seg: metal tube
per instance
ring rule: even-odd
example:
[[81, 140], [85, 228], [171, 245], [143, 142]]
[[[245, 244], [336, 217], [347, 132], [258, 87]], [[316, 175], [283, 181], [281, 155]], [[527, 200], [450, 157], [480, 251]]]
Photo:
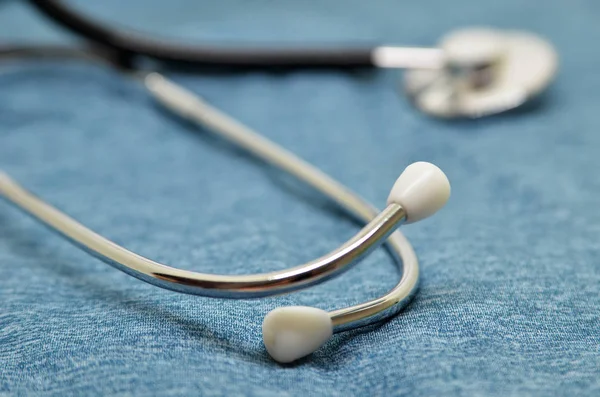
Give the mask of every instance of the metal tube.
[[394, 231], [405, 218], [405, 213], [401, 206], [392, 203], [353, 237], [340, 247], [321, 257], [300, 266], [280, 271], [250, 275], [224, 275], [206, 274], [174, 268], [154, 261], [134, 253], [94, 232], [27, 191], [6, 175], [0, 174], [0, 194], [9, 201], [89, 253], [109, 264], [139, 279], [160, 287], [183, 293], [223, 298], [254, 298], [298, 290], [324, 281], [348, 269], [385, 241], [389, 234]]
[[[197, 273], [169, 267], [138, 255], [98, 235], [25, 190], [0, 171], [0, 195], [12, 202], [67, 237], [78, 245], [112, 265], [136, 277], [161, 287], [181, 292], [232, 298], [265, 296], [304, 288], [332, 277], [349, 268], [387, 238], [386, 244], [389, 251], [402, 269], [402, 276], [397, 286], [381, 297], [364, 303], [329, 312], [336, 332], [369, 324], [396, 314], [410, 299], [417, 288], [419, 272], [417, 258], [410, 244], [400, 232], [394, 229], [403, 221], [406, 214], [400, 206], [393, 204], [380, 213], [373, 207], [343, 185], [313, 166], [214, 108], [189, 91], [156, 73], [136, 73], [126, 73], [131, 77], [141, 79], [153, 97], [175, 113], [206, 128], [245, 149], [259, 158], [290, 173], [330, 198], [351, 214], [368, 224], [350, 240], [329, 254], [301, 266], [277, 272], [245, 276], [225, 276]], [[43, 47], [17, 47], [0, 52], [0, 58], [8, 59], [22, 55], [35, 57], [47, 55], [60, 57], [67, 56], [102, 62], [106, 58], [78, 49], [62, 49], [46, 52]]]

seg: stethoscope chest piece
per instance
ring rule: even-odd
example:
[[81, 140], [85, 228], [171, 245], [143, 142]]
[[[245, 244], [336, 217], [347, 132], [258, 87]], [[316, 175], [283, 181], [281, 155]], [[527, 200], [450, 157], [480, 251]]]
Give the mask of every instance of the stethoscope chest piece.
[[552, 81], [557, 71], [558, 61], [557, 55], [551, 44], [536, 35], [520, 31], [504, 31], [485, 28], [473, 28], [456, 31], [441, 39], [440, 47], [443, 53], [443, 66], [435, 69], [414, 69], [406, 71], [404, 81], [404, 88], [416, 107], [428, 114], [444, 118], [474, 118], [491, 115], [515, 108], [540, 94]]

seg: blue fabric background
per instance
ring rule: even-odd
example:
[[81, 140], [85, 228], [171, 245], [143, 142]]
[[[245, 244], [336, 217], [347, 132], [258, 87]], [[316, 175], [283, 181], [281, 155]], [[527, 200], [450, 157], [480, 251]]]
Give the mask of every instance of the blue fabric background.
[[[419, 160], [433, 161], [446, 171], [454, 188], [448, 207], [430, 220], [404, 228], [420, 257], [423, 279], [418, 296], [400, 316], [373, 329], [340, 334], [310, 358], [285, 368], [271, 361], [261, 344], [261, 321], [270, 308], [298, 303], [332, 309], [377, 297], [395, 284], [398, 271], [382, 249], [344, 276], [308, 291], [267, 300], [225, 301], [177, 294], [146, 285], [86, 255], [7, 204], [0, 202], [0, 395], [270, 395], [555, 396], [600, 394], [600, 57], [600, 3], [593, 0], [526, 2], [520, 0], [326, 1], [178, 1], [167, 14], [151, 6], [159, 1], [87, 2], [92, 11], [139, 27], [150, 20], [153, 29], [184, 38], [292, 43], [353, 41], [429, 45], [450, 29], [471, 24], [529, 29], [550, 38], [561, 55], [561, 70], [555, 85], [536, 107], [480, 121], [440, 122], [418, 113], [396, 92], [398, 72], [359, 72], [251, 73], [171, 76], [222, 109], [324, 169], [378, 205], [383, 205], [392, 182], [408, 163]], [[324, 199], [203, 131], [181, 123], [160, 111], [137, 85], [108, 70], [77, 63], [3, 64], [0, 74], [0, 167], [35, 192], [90, 227], [143, 255], [188, 269], [236, 274], [286, 268], [320, 255], [354, 233], [359, 227], [334, 211]], [[71, 40], [37, 16], [22, 1], [0, 0], [0, 36], [1, 40], [60, 41]]]

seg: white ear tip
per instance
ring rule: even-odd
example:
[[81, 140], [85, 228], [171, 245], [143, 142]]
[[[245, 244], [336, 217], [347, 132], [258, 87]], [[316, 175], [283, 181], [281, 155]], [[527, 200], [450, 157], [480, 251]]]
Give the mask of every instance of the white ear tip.
[[436, 166], [430, 163], [424, 162], [417, 162], [408, 166], [400, 176], [395, 183], [388, 198], [388, 204], [395, 203], [401, 205], [406, 212], [407, 223], [412, 223], [425, 218], [433, 214], [443, 207], [447, 201], [450, 195], [450, 184], [444, 172]]
[[263, 322], [263, 342], [269, 354], [277, 361], [281, 363], [290, 363], [315, 351], [325, 343], [332, 336], [333, 328], [329, 313], [321, 309], [299, 306], [276, 308], [266, 316]]

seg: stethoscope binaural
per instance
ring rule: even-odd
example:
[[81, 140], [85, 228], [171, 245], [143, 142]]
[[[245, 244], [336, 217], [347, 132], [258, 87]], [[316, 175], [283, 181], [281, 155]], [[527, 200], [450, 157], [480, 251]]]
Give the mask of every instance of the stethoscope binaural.
[[[39, 8], [60, 22], [102, 46], [86, 50], [58, 47], [6, 46], [0, 49], [0, 59], [39, 57], [75, 58], [99, 61], [118, 67], [126, 75], [141, 81], [153, 97], [171, 111], [218, 134], [267, 162], [288, 172], [324, 194], [366, 224], [356, 235], [333, 251], [303, 265], [276, 272], [241, 276], [205, 274], [170, 267], [140, 256], [102, 237], [27, 191], [7, 175], [0, 171], [0, 195], [93, 255], [128, 274], [157, 286], [179, 292], [219, 298], [254, 298], [296, 291], [335, 277], [385, 242], [390, 252], [402, 267], [402, 277], [396, 286], [382, 297], [357, 305], [328, 312], [311, 307], [286, 307], [275, 309], [265, 317], [263, 324], [263, 340], [269, 354], [278, 362], [290, 362], [313, 352], [325, 343], [334, 333], [373, 323], [397, 314], [415, 293], [418, 282], [418, 262], [411, 245], [396, 228], [403, 223], [412, 223], [431, 215], [444, 205], [450, 195], [450, 185], [443, 172], [431, 163], [418, 162], [407, 167], [393, 186], [385, 209], [379, 212], [353, 192], [316, 168], [209, 105], [196, 95], [156, 72], [136, 70], [131, 63], [131, 56], [144, 55], [163, 61], [239, 66], [323, 66], [342, 67], [367, 66], [366, 58], [358, 56], [358, 51], [328, 53], [322, 50], [282, 52], [270, 50], [254, 53], [247, 51], [181, 49], [138, 39], [121, 42], [119, 34], [83, 17], [56, 1], [30, 0]], [[406, 74], [407, 89], [418, 107], [431, 114], [447, 117], [461, 116], [478, 117], [516, 107], [539, 93], [549, 84], [556, 69], [556, 56], [551, 47], [539, 38], [520, 32], [504, 33], [486, 29], [460, 32], [447, 38], [442, 49], [425, 49], [390, 47], [378, 47], [368, 52], [370, 65], [380, 67], [417, 66]], [[477, 51], [464, 51], [460, 44], [467, 43]], [[123, 68], [124, 55], [127, 59], [127, 68]]]
[[403, 271], [401, 279], [393, 289], [381, 297], [361, 304], [328, 312], [312, 307], [285, 307], [272, 310], [263, 321], [263, 338], [266, 349], [274, 359], [282, 363], [290, 362], [313, 352], [325, 343], [333, 333], [371, 324], [394, 315], [407, 303], [415, 291], [418, 283], [418, 262], [411, 245], [397, 229], [400, 224], [416, 222], [431, 215], [443, 206], [449, 197], [450, 185], [444, 173], [431, 163], [419, 162], [408, 166], [395, 183], [390, 194], [386, 208], [379, 212], [351, 191], [313, 166], [215, 109], [193, 94], [156, 73], [143, 74], [143, 81], [149, 91], [158, 101], [177, 114], [205, 127], [245, 149], [261, 159], [290, 173], [326, 195], [351, 214], [367, 223], [358, 233], [338, 248], [321, 257], [302, 265], [277, 272], [240, 276], [205, 274], [174, 268], [140, 256], [97, 234], [29, 192], [0, 170], [0, 196], [6, 199], [96, 257], [132, 276], [157, 286], [178, 292], [220, 298], [255, 298], [295, 291], [324, 281], [345, 271], [387, 240], [389, 250], [402, 266]]

